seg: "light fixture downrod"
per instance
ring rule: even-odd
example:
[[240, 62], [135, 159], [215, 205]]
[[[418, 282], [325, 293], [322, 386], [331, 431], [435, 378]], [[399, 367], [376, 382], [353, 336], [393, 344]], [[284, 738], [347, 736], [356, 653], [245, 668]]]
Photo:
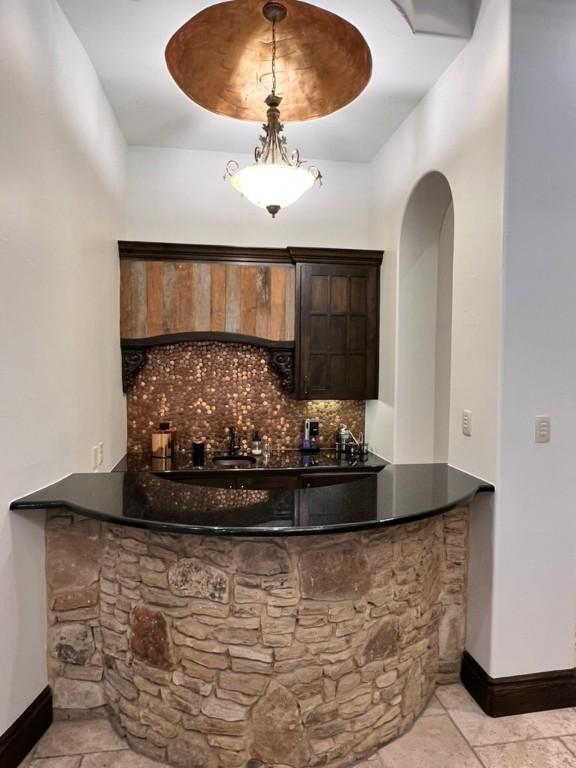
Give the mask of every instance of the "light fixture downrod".
[[225, 178], [229, 175], [233, 187], [254, 204], [267, 210], [274, 219], [281, 209], [295, 202], [318, 181], [322, 185], [322, 175], [316, 166], [305, 167], [305, 162], [301, 160], [297, 149], [288, 158], [279, 108], [283, 98], [277, 95], [277, 44], [276, 25], [287, 17], [287, 9], [282, 3], [271, 1], [263, 5], [263, 15], [272, 24], [272, 60], [271, 65], [272, 89], [265, 101], [267, 108], [267, 121], [263, 126], [264, 134], [260, 136], [260, 145], [254, 151], [255, 164], [241, 169], [237, 161], [230, 161], [226, 166]]

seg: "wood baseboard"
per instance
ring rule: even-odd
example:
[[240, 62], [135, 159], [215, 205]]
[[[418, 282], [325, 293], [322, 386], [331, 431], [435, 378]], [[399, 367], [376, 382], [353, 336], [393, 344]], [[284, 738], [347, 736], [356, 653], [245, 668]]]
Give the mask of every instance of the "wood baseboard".
[[0, 767], [5, 768], [17, 768], [51, 724], [53, 719], [52, 692], [47, 686], [24, 712], [0, 738]]
[[563, 670], [494, 679], [490, 677], [468, 652], [464, 652], [461, 670], [461, 680], [464, 686], [484, 711], [493, 718], [576, 706], [576, 669]]

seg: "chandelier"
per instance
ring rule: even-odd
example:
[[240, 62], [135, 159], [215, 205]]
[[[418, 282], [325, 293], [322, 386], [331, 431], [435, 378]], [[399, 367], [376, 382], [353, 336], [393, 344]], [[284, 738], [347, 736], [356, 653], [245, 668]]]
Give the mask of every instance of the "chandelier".
[[254, 163], [241, 169], [239, 163], [233, 160], [227, 164], [225, 178], [229, 177], [233, 188], [254, 204], [266, 209], [274, 219], [279, 211], [295, 202], [316, 183], [322, 184], [322, 175], [317, 167], [308, 165], [300, 157], [299, 151], [295, 150], [288, 156], [283, 126], [280, 115], [280, 105], [283, 98], [277, 94], [277, 75], [276, 71], [277, 49], [276, 27], [287, 15], [287, 8], [281, 2], [266, 2], [262, 10], [264, 17], [272, 24], [272, 60], [271, 64], [272, 90], [264, 102], [267, 106], [267, 121], [263, 126], [264, 133], [259, 137], [260, 145], [254, 150]]

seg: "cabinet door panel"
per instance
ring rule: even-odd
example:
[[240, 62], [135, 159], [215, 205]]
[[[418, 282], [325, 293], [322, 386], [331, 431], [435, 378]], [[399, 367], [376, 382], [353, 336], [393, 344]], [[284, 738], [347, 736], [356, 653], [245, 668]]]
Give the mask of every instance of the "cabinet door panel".
[[347, 384], [351, 391], [359, 391], [366, 388], [366, 368], [367, 368], [365, 355], [350, 355], [348, 358], [348, 366], [347, 371], [348, 379]]
[[343, 276], [332, 276], [329, 278], [330, 284], [330, 311], [332, 314], [339, 313], [347, 313], [349, 309], [348, 295], [349, 291], [349, 281], [347, 277]]
[[339, 391], [346, 389], [347, 385], [347, 355], [342, 355], [332, 354], [329, 358], [329, 380], [328, 384], [329, 388]]
[[367, 347], [367, 334], [366, 330], [367, 320], [365, 316], [351, 316], [349, 326], [350, 331], [349, 342], [349, 348], [350, 352], [364, 352]]
[[377, 397], [379, 290], [379, 269], [372, 266], [309, 264], [299, 264], [297, 273], [299, 305], [298, 357], [297, 362], [298, 396], [307, 399], [367, 399]]
[[311, 276], [310, 281], [310, 310], [313, 312], [325, 313], [329, 311], [330, 284], [324, 276]]
[[328, 351], [333, 352], [339, 352], [346, 353], [347, 349], [347, 322], [348, 318], [345, 316], [331, 316], [329, 319], [329, 323], [330, 333]]
[[324, 353], [330, 348], [330, 341], [331, 337], [330, 328], [330, 317], [325, 315], [321, 316], [312, 315], [310, 318], [310, 351], [314, 353], [318, 351]]
[[323, 354], [311, 354], [310, 357], [309, 371], [307, 379], [305, 382], [305, 396], [322, 398], [323, 394], [328, 391], [328, 364], [327, 355]]
[[364, 314], [367, 312], [367, 279], [364, 277], [350, 277], [350, 312]]

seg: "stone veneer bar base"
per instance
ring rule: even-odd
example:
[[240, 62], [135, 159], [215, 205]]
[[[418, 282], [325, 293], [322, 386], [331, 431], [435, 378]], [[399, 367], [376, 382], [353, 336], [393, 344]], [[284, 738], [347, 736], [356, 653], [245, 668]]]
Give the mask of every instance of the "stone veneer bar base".
[[[467, 557], [467, 510], [460, 509], [420, 523], [356, 533], [254, 540], [162, 534], [92, 522], [66, 515], [53, 515], [48, 524], [48, 573], [50, 616], [50, 673], [59, 715], [72, 716], [107, 712], [136, 751], [183, 768], [239, 768], [243, 766], [351, 766], [407, 730], [423, 710], [437, 683], [457, 681], [463, 648]], [[79, 569], [70, 574], [70, 555]]]

